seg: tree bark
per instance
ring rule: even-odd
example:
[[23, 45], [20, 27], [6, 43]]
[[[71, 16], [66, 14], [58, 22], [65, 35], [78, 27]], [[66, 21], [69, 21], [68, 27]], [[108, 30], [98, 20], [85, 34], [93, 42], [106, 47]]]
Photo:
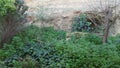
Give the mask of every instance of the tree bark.
[[2, 49], [2, 45], [0, 45], [0, 49]]
[[102, 39], [103, 44], [107, 43], [108, 41], [108, 37], [110, 26], [108, 22], [106, 25], [105, 31], [104, 29], [103, 41]]
[[0, 44], [0, 49], [2, 49], [2, 46]]

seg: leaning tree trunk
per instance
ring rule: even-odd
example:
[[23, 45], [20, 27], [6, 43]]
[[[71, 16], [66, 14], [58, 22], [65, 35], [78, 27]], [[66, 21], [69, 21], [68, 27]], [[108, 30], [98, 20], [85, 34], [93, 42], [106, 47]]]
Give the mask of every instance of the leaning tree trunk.
[[104, 11], [105, 15], [104, 23], [106, 24], [105, 27], [103, 38], [103, 41], [102, 39], [103, 44], [108, 42], [108, 38], [109, 30], [111, 26], [111, 22], [110, 21], [113, 14], [112, 15], [112, 10], [109, 6], [107, 9], [106, 7], [105, 13]]

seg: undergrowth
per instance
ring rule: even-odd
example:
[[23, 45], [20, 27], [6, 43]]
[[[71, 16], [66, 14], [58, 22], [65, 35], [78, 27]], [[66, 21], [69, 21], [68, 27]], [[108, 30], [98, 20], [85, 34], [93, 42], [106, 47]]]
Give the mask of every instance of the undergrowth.
[[55, 30], [54, 28], [50, 27], [39, 28], [35, 26], [31, 26], [14, 36], [14, 37], [11, 42], [4, 44], [5, 45], [3, 49], [0, 49], [0, 67], [4, 68], [8, 67], [23, 68], [119, 68], [120, 66], [120, 35], [119, 35], [115, 37], [110, 37], [108, 43], [103, 45], [101, 41], [102, 41], [101, 37], [97, 36], [98, 35], [90, 34], [82, 35], [78, 38], [79, 37], [74, 35], [68, 40], [66, 40], [66, 32], [65, 32], [61, 30]]

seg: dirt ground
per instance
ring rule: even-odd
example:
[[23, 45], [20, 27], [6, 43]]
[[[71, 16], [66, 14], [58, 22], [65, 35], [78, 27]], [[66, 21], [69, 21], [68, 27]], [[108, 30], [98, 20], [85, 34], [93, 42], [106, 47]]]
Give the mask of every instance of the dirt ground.
[[[25, 0], [27, 5], [29, 6], [29, 13], [33, 15], [33, 16], [37, 14], [36, 11], [36, 9], [40, 7], [41, 6], [45, 8], [46, 8], [48, 9], [43, 11], [43, 12], [45, 11], [46, 13], [46, 10], [48, 14], [49, 12], [51, 17], [52, 16], [53, 19], [49, 21], [46, 25], [48, 25], [49, 27], [49, 25], [53, 26], [58, 29], [62, 29], [68, 31], [72, 30], [71, 29], [71, 27], [72, 21], [75, 16], [80, 14], [81, 12], [93, 10], [99, 10], [97, 9], [102, 7], [99, 6], [103, 5], [102, 9], [103, 7], [107, 6], [105, 4], [109, 3], [106, 1], [108, 0], [101, 0], [103, 2], [101, 3], [100, 4], [100, 0], [30, 0]], [[112, 27], [111, 31], [110, 31], [112, 35], [115, 34], [120, 33], [120, 23], [119, 21], [115, 24], [116, 25]], [[112, 6], [113, 3], [118, 3], [116, 4], [120, 3], [120, 0], [109, 0], [107, 1], [111, 1], [109, 2]], [[37, 22], [36, 25], [41, 26], [40, 22]], [[120, 10], [120, 8], [117, 9]], [[32, 19], [34, 19], [33, 17]]]

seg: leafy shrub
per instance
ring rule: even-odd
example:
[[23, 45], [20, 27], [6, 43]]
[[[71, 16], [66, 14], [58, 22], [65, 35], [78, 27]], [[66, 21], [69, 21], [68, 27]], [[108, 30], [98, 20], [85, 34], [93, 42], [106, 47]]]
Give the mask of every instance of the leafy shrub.
[[74, 42], [73, 40], [66, 41], [68, 42], [62, 41], [56, 42], [56, 49], [58, 52], [58, 53], [63, 55], [64, 62], [66, 67], [64, 68], [81, 68], [79, 67], [84, 68], [110, 68], [108, 67], [115, 68], [119, 68], [120, 64], [120, 57], [119, 53], [120, 53], [118, 49], [119, 49], [117, 44], [116, 46], [114, 43], [110, 44], [106, 44], [104, 45], [97, 43], [96, 44], [96, 40], [100, 40], [99, 38], [95, 40], [85, 40], [89, 37], [82, 37], [78, 39], [74, 38]]
[[102, 38], [94, 34], [87, 34], [85, 37], [86, 41], [88, 41], [95, 44], [96, 45], [103, 43], [102, 42]]
[[17, 49], [21, 49], [25, 44], [30, 43], [34, 43], [37, 39], [39, 32], [39, 28], [34, 26], [30, 26], [28, 27], [21, 32], [20, 32], [15, 36], [12, 38], [11, 42], [4, 44], [4, 45], [3, 49], [0, 49], [0, 55], [1, 53], [0, 58], [0, 59], [4, 60], [4, 59], [9, 57], [13, 55], [16, 51]]
[[85, 14], [81, 14], [81, 15], [74, 18], [73, 26], [72, 27], [72, 31], [76, 31], [85, 32], [92, 32], [96, 29], [93, 27], [92, 26], [92, 22], [87, 21], [87, 15]]
[[[15, 4], [14, 6], [15, 0], [0, 0], [0, 9], [1, 7], [0, 12], [0, 17], [6, 15], [7, 13], [7, 12], [11, 12], [15, 10]], [[9, 10], [10, 11], [8, 11], [8, 10]]]
[[[4, 61], [7, 66], [10, 67], [14, 67], [15, 65], [19, 66], [28, 67], [32, 68], [30, 67], [37, 67], [35, 66], [42, 68], [40, 67], [45, 68], [60, 67], [59, 62], [61, 61], [62, 57], [61, 55], [56, 53], [57, 50], [55, 50], [55, 46], [50, 44], [38, 43], [34, 43], [32, 44], [28, 44], [23, 47], [24, 48], [18, 49], [17, 49], [15, 54], [12, 56], [6, 59], [4, 60], [6, 61]], [[23, 64], [17, 64], [21, 62]], [[34, 63], [35, 61], [35, 65]], [[24, 63], [25, 62], [27, 63]]]
[[2, 60], [6, 59], [4, 58], [8, 58], [13, 55], [14, 55], [15, 52], [16, 54], [17, 49], [20, 49], [24, 46], [25, 42], [23, 42], [23, 41], [19, 36], [18, 38], [17, 36], [13, 38], [12, 42], [8, 44], [4, 44], [4, 45], [3, 49], [0, 49], [0, 55], [1, 53], [0, 58]]
[[44, 27], [46, 28], [42, 28], [40, 34], [41, 37], [40, 38], [41, 41], [44, 42], [56, 42], [54, 41], [59, 40], [66, 39], [66, 32], [61, 30], [56, 30], [52, 27]]

